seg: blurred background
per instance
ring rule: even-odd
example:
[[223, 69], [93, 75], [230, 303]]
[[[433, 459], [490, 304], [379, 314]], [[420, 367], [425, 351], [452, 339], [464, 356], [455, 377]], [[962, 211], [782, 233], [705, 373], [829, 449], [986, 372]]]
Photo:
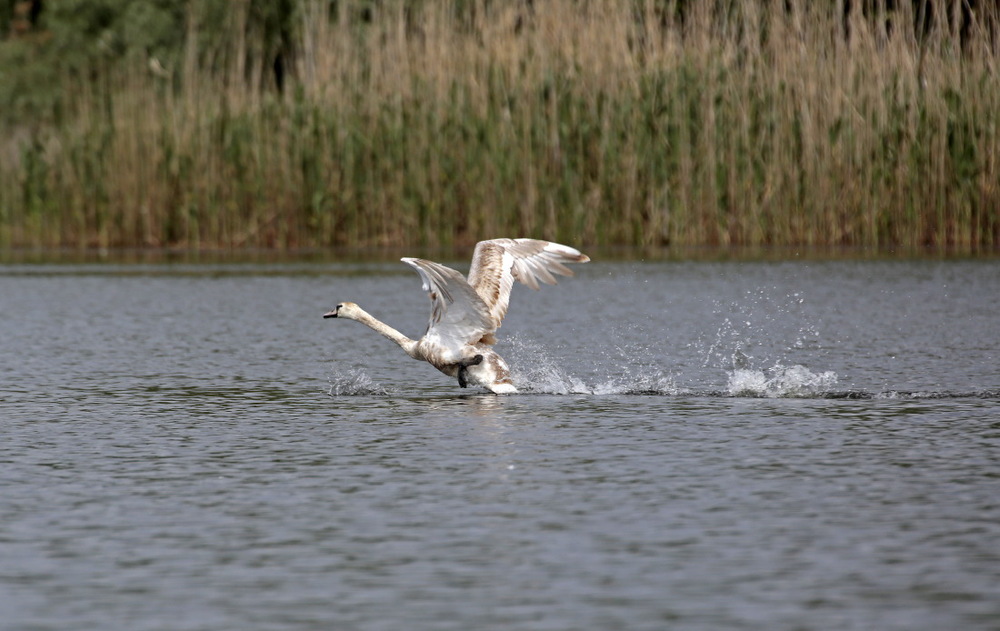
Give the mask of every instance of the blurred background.
[[846, 248], [995, 252], [1000, 239], [1000, 84], [997, 80], [1000, 4], [992, 0], [841, 0], [825, 3], [767, 0], [512, 1], [464, 0], [6, 0], [0, 3], [0, 248], [278, 249], [465, 248], [483, 238], [531, 235], [589, 247]]

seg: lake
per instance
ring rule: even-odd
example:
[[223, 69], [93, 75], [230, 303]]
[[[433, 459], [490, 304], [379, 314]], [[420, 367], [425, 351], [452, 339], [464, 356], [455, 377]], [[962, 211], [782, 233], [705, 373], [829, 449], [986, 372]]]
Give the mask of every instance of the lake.
[[591, 262], [554, 287], [515, 289], [497, 349], [511, 364], [522, 394], [497, 397], [456, 383], [356, 322], [321, 318], [337, 301], [351, 300], [414, 338], [426, 327], [429, 305], [416, 274], [400, 263], [0, 264], [0, 486], [0, 625], [4, 630], [413, 629], [748, 629], [999, 629], [1000, 608], [1000, 260], [854, 260], [773, 262]]

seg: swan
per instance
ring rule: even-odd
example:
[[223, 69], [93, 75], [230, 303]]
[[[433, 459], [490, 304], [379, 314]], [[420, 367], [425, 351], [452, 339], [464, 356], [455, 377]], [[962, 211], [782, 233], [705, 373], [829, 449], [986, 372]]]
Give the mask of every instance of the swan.
[[343, 302], [324, 314], [323, 318], [345, 318], [358, 321], [396, 343], [412, 358], [426, 361], [448, 376], [457, 377], [460, 388], [471, 384], [481, 386], [497, 394], [516, 393], [507, 362], [490, 347], [496, 342], [495, 334], [506, 314], [513, 283], [517, 280], [537, 291], [539, 282], [556, 285], [555, 275], [573, 276], [566, 263], [585, 263], [591, 259], [572, 247], [541, 240], [501, 238], [477, 242], [467, 280], [456, 270], [432, 261], [405, 257], [400, 260], [416, 270], [431, 301], [431, 312], [427, 330], [419, 340], [413, 340], [374, 317], [352, 302]]

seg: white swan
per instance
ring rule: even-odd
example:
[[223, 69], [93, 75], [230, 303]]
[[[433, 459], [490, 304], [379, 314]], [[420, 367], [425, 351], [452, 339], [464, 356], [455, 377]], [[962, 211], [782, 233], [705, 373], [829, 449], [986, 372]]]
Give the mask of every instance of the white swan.
[[556, 284], [553, 274], [572, 276], [573, 272], [563, 264], [588, 262], [589, 257], [568, 246], [535, 239], [495, 239], [478, 242], [475, 249], [468, 280], [455, 270], [431, 261], [415, 258], [401, 258], [419, 273], [431, 300], [431, 312], [427, 332], [418, 340], [413, 340], [375, 318], [352, 302], [343, 302], [325, 314], [323, 318], [347, 318], [361, 322], [396, 343], [411, 357], [428, 362], [447, 375], [458, 378], [459, 385], [464, 388], [469, 384], [480, 385], [498, 394], [516, 392], [507, 363], [491, 347], [495, 342], [495, 330], [500, 327], [507, 310], [511, 291], [515, 279], [537, 291], [539, 283]]

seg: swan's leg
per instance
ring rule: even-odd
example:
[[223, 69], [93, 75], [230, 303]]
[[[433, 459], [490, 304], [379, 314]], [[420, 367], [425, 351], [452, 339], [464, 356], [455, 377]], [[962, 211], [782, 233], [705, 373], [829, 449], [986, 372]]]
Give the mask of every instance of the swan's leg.
[[481, 354], [477, 354], [472, 358], [464, 360], [458, 363], [459, 368], [458, 373], [458, 382], [461, 388], [467, 388], [468, 383], [467, 376], [467, 367], [478, 365], [483, 362], [483, 357]]

